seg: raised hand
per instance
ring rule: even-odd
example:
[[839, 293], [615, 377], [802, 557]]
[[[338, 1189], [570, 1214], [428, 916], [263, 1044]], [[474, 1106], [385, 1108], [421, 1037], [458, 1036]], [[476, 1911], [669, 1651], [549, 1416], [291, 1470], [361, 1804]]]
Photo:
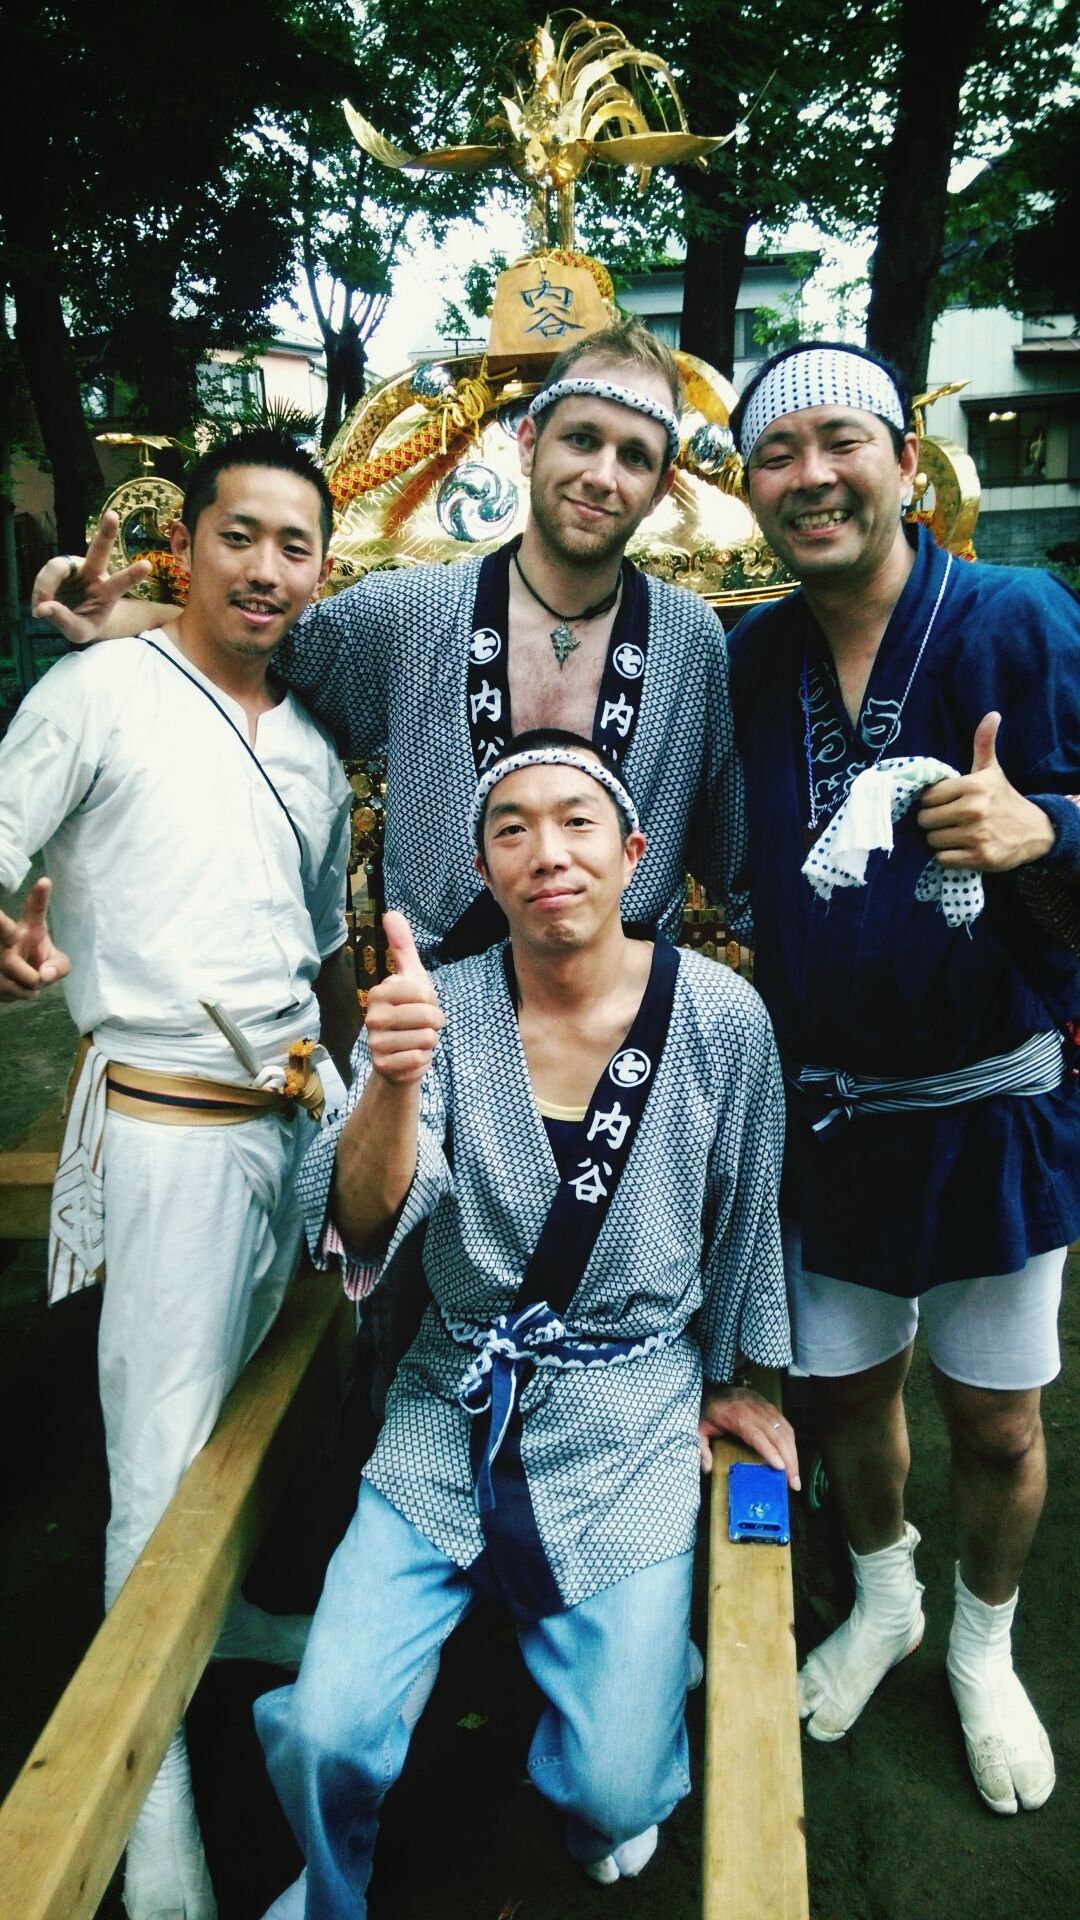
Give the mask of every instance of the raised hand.
[[429, 976], [420, 959], [408, 922], [403, 914], [391, 911], [384, 916], [384, 930], [395, 970], [369, 993], [365, 1024], [373, 1071], [395, 1086], [407, 1086], [419, 1082], [427, 1070], [445, 1019]]
[[985, 872], [1005, 872], [1045, 857], [1054, 845], [1055, 831], [1047, 815], [1010, 784], [996, 756], [996, 739], [1002, 715], [991, 711], [980, 721], [974, 736], [971, 773], [947, 778], [924, 791], [916, 823], [926, 832], [928, 844], [943, 868], [972, 868]]
[[22, 916], [17, 921], [0, 912], [0, 997], [7, 999], [29, 999], [43, 987], [67, 975], [70, 970], [69, 957], [53, 945], [47, 923], [47, 908], [52, 883], [44, 877], [31, 887], [24, 902]]
[[73, 567], [73, 556], [60, 556], [48, 562], [37, 574], [32, 592], [31, 606], [32, 616], [48, 620], [66, 640], [81, 646], [101, 637], [106, 618], [118, 601], [150, 573], [150, 564], [140, 560], [110, 575], [108, 564], [119, 529], [119, 517], [112, 511], [103, 514], [97, 532], [83, 560]]

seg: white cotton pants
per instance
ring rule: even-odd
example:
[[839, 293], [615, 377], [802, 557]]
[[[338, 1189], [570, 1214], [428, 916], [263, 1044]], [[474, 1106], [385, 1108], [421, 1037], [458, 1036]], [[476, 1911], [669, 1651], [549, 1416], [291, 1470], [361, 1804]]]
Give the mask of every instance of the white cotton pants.
[[106, 1535], [105, 1602], [110, 1607], [194, 1456], [208, 1439], [229, 1389], [266, 1334], [280, 1307], [300, 1249], [301, 1221], [294, 1176], [314, 1129], [303, 1113], [288, 1121], [271, 1114], [237, 1126], [189, 1128], [146, 1123], [110, 1113], [106, 1116], [104, 1193], [106, 1276], [99, 1337], [99, 1382], [110, 1482], [111, 1512]]

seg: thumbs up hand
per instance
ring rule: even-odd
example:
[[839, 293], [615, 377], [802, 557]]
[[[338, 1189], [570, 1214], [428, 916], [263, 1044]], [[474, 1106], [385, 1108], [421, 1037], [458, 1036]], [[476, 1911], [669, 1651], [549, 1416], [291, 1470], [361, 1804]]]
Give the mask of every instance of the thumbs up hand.
[[995, 745], [1002, 715], [994, 711], [984, 715], [974, 734], [971, 773], [944, 779], [924, 791], [916, 823], [926, 832], [928, 844], [944, 869], [972, 868], [982, 872], [1005, 872], [1045, 857], [1054, 845], [1055, 831], [1047, 815], [1010, 784], [997, 758]]
[[51, 882], [44, 878], [35, 883], [27, 893], [20, 919], [16, 921], [0, 912], [0, 999], [30, 998], [41, 988], [67, 975], [71, 969], [68, 957], [52, 943], [47, 921], [47, 906], [51, 891]]
[[384, 929], [393, 964], [393, 972], [368, 993], [366, 1029], [373, 1070], [390, 1083], [401, 1087], [419, 1083], [428, 1069], [445, 1018], [429, 976], [420, 959], [410, 927], [404, 915], [390, 911], [384, 917]]

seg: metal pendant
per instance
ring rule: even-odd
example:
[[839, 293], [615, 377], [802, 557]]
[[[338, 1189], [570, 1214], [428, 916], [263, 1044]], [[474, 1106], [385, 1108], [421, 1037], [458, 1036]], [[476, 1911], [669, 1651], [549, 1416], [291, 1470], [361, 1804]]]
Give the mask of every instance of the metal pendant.
[[563, 621], [550, 632], [550, 638], [557, 662], [561, 670], [570, 653], [578, 648], [580, 644], [579, 640]]

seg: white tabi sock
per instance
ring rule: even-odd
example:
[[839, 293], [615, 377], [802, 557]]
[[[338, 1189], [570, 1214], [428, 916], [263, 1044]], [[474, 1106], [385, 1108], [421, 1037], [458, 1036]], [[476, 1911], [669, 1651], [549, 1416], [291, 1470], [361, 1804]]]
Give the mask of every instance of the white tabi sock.
[[970, 1769], [981, 1797], [994, 1812], [1014, 1815], [1019, 1805], [1031, 1811], [1045, 1804], [1055, 1785], [1054, 1761], [1048, 1738], [1012, 1665], [1011, 1627], [1019, 1593], [997, 1607], [985, 1603], [967, 1589], [957, 1564], [955, 1578], [956, 1604], [946, 1664], [950, 1687], [959, 1712]]
[[296, 1881], [291, 1884], [273, 1903], [263, 1916], [263, 1920], [304, 1920], [307, 1878], [306, 1868]]
[[237, 1594], [225, 1618], [210, 1657], [214, 1660], [252, 1660], [279, 1667], [286, 1671], [295, 1672], [299, 1669], [310, 1630], [312, 1615], [274, 1615], [251, 1603], [241, 1594]]
[[587, 1876], [601, 1884], [612, 1884], [619, 1879], [636, 1877], [654, 1856], [658, 1842], [658, 1827], [654, 1825], [640, 1834], [620, 1843], [610, 1854], [595, 1862], [583, 1863], [583, 1869]]
[[129, 1920], [218, 1920], [218, 1911], [206, 1863], [196, 1812], [185, 1739], [182, 1727], [174, 1736], [129, 1837], [122, 1899]]
[[808, 1657], [798, 1676], [799, 1713], [812, 1737], [825, 1742], [838, 1740], [848, 1731], [887, 1672], [921, 1643], [925, 1622], [920, 1600], [924, 1589], [915, 1576], [913, 1554], [921, 1535], [907, 1522], [902, 1536], [893, 1546], [862, 1556], [849, 1549], [856, 1589], [855, 1605], [848, 1619]]

